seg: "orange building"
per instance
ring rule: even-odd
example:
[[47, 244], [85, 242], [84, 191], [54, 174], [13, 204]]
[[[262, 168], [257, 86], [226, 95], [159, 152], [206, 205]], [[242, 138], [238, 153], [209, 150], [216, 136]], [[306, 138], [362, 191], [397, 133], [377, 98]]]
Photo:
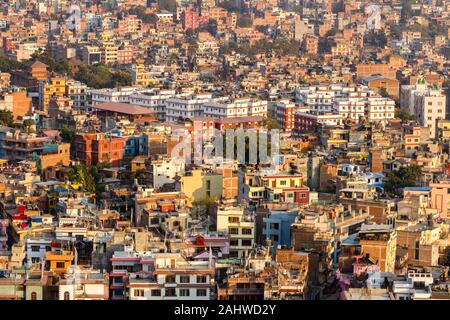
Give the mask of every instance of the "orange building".
[[49, 251], [46, 255], [46, 262], [49, 263], [49, 269], [55, 273], [59, 274], [66, 273], [68, 268], [72, 265], [72, 260], [73, 262], [74, 257], [73, 253], [68, 251]]
[[105, 134], [91, 134], [77, 134], [75, 140], [76, 155], [75, 153], [76, 160], [80, 161], [86, 165], [95, 165], [101, 163], [106, 163], [116, 167], [120, 166], [124, 157], [124, 150], [126, 138], [109, 136]]
[[69, 166], [70, 164], [70, 143], [64, 143], [57, 146], [57, 150], [53, 151], [48, 151], [41, 154], [40, 158], [41, 162], [40, 166], [43, 171], [50, 167], [60, 166], [58, 165]]
[[371, 75], [378, 74], [388, 78], [396, 78], [396, 69], [392, 68], [389, 64], [382, 64], [368, 63], [366, 64], [358, 64], [356, 67], [357, 78], [363, 78]]

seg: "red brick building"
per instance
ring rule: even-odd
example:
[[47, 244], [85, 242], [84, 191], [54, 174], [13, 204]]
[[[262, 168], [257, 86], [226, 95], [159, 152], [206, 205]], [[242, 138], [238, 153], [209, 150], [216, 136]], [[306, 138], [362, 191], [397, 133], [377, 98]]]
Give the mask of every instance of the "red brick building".
[[77, 134], [75, 140], [76, 155], [75, 153], [76, 160], [81, 162], [88, 166], [91, 165], [95, 165], [99, 163], [108, 163], [113, 167], [117, 167], [121, 165], [124, 155], [124, 153], [126, 138], [109, 136], [103, 133], [98, 134], [94, 133], [95, 134]]

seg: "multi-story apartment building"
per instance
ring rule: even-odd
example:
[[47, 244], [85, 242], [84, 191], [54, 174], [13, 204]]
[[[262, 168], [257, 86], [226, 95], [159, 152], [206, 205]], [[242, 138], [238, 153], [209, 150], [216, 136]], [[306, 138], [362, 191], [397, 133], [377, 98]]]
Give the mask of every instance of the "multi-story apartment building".
[[77, 81], [67, 81], [66, 84], [66, 92], [69, 97], [73, 102], [73, 108], [86, 111], [89, 110], [90, 102], [89, 100], [90, 96], [88, 92], [89, 87], [85, 84]]
[[144, 275], [138, 273], [130, 275], [128, 283], [129, 293], [128, 295], [130, 300], [210, 300], [213, 298], [212, 291], [214, 284], [214, 265], [212, 259], [195, 261], [184, 258], [182, 254], [178, 252], [170, 253], [152, 253], [150, 258], [140, 260], [143, 266], [150, 265], [151, 272], [145, 272]]
[[293, 130], [294, 128], [295, 122], [294, 115], [296, 107], [294, 103], [288, 100], [283, 100], [278, 102], [275, 106], [275, 117], [277, 121], [277, 122], [284, 130], [289, 131]]
[[363, 224], [358, 234], [359, 242], [361, 246], [361, 253], [377, 261], [378, 266], [382, 272], [394, 272], [395, 268], [397, 237], [397, 232], [389, 225], [373, 225]]
[[370, 97], [367, 99], [367, 103], [365, 107], [365, 115], [369, 122], [378, 122], [387, 123], [391, 119], [395, 118], [395, 101], [391, 99], [387, 98], [377, 97]]
[[216, 118], [233, 118], [237, 117], [258, 116], [267, 116], [267, 101], [261, 100], [254, 100], [246, 98], [242, 99], [234, 99], [222, 98], [215, 100], [211, 100], [204, 103], [203, 109], [203, 113], [205, 117]]
[[0, 154], [1, 158], [11, 160], [34, 160], [44, 151], [49, 149], [45, 146], [51, 143], [52, 139], [49, 137], [39, 137], [34, 134], [29, 134], [21, 133], [20, 130], [4, 127], [0, 129]]
[[166, 106], [166, 122], [177, 122], [181, 118], [183, 119], [196, 117], [203, 116], [204, 110], [204, 104], [212, 99], [212, 94], [200, 94], [196, 95], [190, 95], [180, 96], [174, 97], [167, 99]]
[[230, 238], [230, 251], [229, 255], [230, 259], [238, 262], [240, 261], [244, 261], [249, 252], [253, 249], [255, 238], [255, 221], [253, 215], [244, 211], [244, 209], [240, 207], [225, 206], [218, 209], [216, 219], [217, 232], [221, 233], [228, 234]]
[[91, 96], [92, 102], [92, 107], [100, 103], [109, 102], [113, 102], [130, 103], [130, 96], [133, 94], [144, 91], [145, 90], [133, 87], [123, 87], [125, 88], [101, 89], [94, 89], [88, 90]]
[[157, 120], [164, 121], [166, 117], [166, 113], [167, 99], [177, 96], [175, 90], [159, 90], [161, 91], [156, 91], [138, 92], [134, 93], [129, 96], [129, 100], [130, 104], [134, 104], [137, 105], [142, 106], [156, 112]]
[[57, 96], [61, 97], [65, 95], [66, 91], [66, 79], [62, 78], [53, 78], [48, 82], [41, 82], [39, 86], [39, 102], [40, 106], [43, 111], [47, 111], [48, 104], [53, 96]]
[[91, 134], [87, 133], [85, 134], [77, 134], [75, 140], [75, 159], [87, 165], [94, 165], [100, 163], [108, 163], [116, 167], [120, 165], [124, 157], [126, 137], [119, 137], [107, 136], [104, 134]]

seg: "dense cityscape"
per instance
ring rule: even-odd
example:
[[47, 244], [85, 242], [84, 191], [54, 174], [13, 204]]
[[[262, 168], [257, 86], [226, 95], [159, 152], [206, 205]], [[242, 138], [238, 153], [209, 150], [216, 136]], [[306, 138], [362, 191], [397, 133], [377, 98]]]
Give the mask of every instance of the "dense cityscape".
[[0, 300], [438, 300], [450, 300], [450, 0], [3, 0], [0, 4]]

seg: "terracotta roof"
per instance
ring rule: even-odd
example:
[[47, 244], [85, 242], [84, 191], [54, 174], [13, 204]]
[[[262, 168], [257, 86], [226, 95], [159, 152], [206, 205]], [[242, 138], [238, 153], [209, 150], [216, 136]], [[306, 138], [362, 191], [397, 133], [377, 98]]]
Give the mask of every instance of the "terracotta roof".
[[33, 67], [43, 67], [48, 68], [48, 65], [47, 65], [43, 63], [38, 60], [37, 60], [30, 66]]

